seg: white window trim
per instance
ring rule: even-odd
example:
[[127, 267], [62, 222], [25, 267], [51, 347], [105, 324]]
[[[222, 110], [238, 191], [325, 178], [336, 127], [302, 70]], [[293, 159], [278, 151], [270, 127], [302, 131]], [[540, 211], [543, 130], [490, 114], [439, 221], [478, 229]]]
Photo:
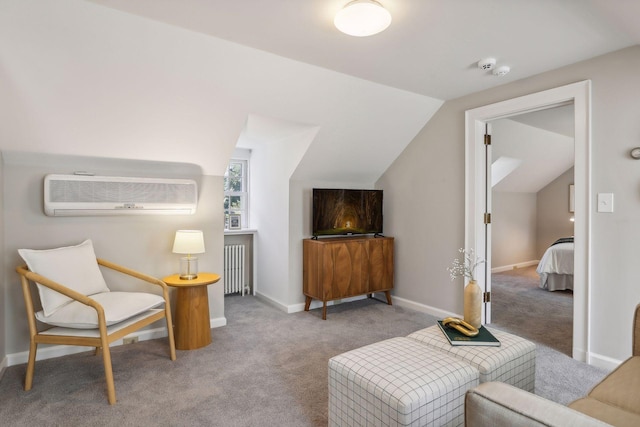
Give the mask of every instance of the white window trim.
[[[231, 196], [240, 196], [243, 200], [243, 208], [241, 211], [241, 229], [250, 229], [250, 176], [249, 178], [250, 170], [250, 162], [247, 155], [247, 157], [241, 155], [233, 157], [229, 160], [229, 164], [233, 162], [238, 162], [243, 163], [243, 184], [244, 192], [230, 191], [223, 191], [224, 197]], [[237, 231], [226, 228], [226, 221], [225, 224], [225, 231]], [[226, 215], [226, 210], [224, 210], [224, 214]]]

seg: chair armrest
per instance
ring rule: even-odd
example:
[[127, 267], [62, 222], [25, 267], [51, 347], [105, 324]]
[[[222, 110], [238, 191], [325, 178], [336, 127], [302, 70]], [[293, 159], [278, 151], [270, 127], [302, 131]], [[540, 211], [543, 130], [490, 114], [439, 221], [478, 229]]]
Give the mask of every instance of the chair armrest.
[[31, 271], [25, 266], [16, 267], [17, 273], [21, 276], [21, 280], [28, 318], [30, 333], [33, 338], [37, 333], [37, 329], [35, 321], [35, 312], [32, 298], [29, 289], [29, 281], [32, 281], [64, 295], [72, 299], [95, 309], [97, 313], [99, 327], [101, 334], [106, 333], [106, 321], [104, 309], [101, 304], [93, 299], [63, 285]]
[[20, 266], [15, 269], [19, 274], [27, 279], [37, 283], [64, 295], [83, 304], [102, 310], [102, 306], [97, 302], [91, 298], [85, 295], [47, 278], [29, 270], [26, 266]]
[[515, 427], [524, 426], [575, 427], [601, 427], [609, 425], [567, 407], [507, 384], [496, 382], [488, 382], [468, 391], [465, 398], [465, 425], [476, 427]]
[[640, 303], [636, 307], [634, 317], [633, 327], [632, 350], [632, 356], [640, 356]]
[[128, 268], [112, 262], [103, 259], [97, 258], [98, 264], [105, 267], [124, 274], [134, 277], [147, 282], [161, 287], [164, 289], [168, 289], [167, 285], [161, 280], [154, 277]]

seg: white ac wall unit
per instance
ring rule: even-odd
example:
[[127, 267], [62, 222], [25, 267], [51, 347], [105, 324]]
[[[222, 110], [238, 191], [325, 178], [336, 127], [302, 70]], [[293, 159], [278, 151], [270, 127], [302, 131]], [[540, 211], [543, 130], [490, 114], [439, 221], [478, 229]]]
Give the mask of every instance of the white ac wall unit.
[[77, 216], [139, 214], [167, 214], [172, 215], [195, 214], [197, 206], [197, 184], [194, 180], [186, 179], [170, 179], [77, 175], [68, 175], [50, 174], [45, 177], [44, 184], [44, 206], [45, 214], [49, 216]]

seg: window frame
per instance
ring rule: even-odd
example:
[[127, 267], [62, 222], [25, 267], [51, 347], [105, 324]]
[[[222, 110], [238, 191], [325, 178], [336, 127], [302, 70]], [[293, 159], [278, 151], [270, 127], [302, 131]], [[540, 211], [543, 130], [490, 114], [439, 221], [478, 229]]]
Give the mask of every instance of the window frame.
[[[223, 177], [223, 186], [224, 202], [227, 198], [236, 197], [240, 197], [240, 209], [225, 208], [223, 201], [224, 231], [229, 231], [238, 230], [229, 228], [229, 214], [240, 214], [241, 224], [241, 229], [249, 228], [250, 221], [249, 220], [249, 160], [241, 158], [231, 158], [228, 164]], [[235, 163], [239, 163], [242, 165], [241, 184], [241, 189], [244, 191], [229, 191], [226, 187], [230, 166]]]

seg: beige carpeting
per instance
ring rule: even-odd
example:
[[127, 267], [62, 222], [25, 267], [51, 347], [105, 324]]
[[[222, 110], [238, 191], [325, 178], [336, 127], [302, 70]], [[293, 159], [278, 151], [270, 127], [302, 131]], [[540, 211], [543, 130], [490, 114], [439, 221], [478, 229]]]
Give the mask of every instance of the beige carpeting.
[[[112, 407], [107, 404], [101, 358], [90, 352], [37, 362], [33, 389], [26, 393], [22, 388], [25, 365], [9, 367], [0, 382], [0, 425], [5, 426], [239, 426], [298, 427], [327, 425], [327, 362], [330, 357], [357, 347], [396, 336], [403, 336], [434, 324], [435, 317], [368, 299], [329, 307], [327, 321], [321, 320], [320, 310], [286, 314], [253, 297], [232, 296], [224, 299], [228, 326], [212, 329], [213, 344], [205, 348], [192, 351], [179, 351], [176, 362], [169, 361], [165, 338], [113, 348], [112, 356], [118, 403]], [[536, 361], [536, 393], [564, 404], [584, 394], [606, 373], [577, 361], [539, 344]]]
[[569, 291], [558, 291], [550, 292], [539, 287], [539, 277], [536, 271], [536, 265], [504, 272], [492, 274], [492, 326], [496, 327], [545, 345], [569, 356], [572, 356], [573, 312], [573, 293]]

